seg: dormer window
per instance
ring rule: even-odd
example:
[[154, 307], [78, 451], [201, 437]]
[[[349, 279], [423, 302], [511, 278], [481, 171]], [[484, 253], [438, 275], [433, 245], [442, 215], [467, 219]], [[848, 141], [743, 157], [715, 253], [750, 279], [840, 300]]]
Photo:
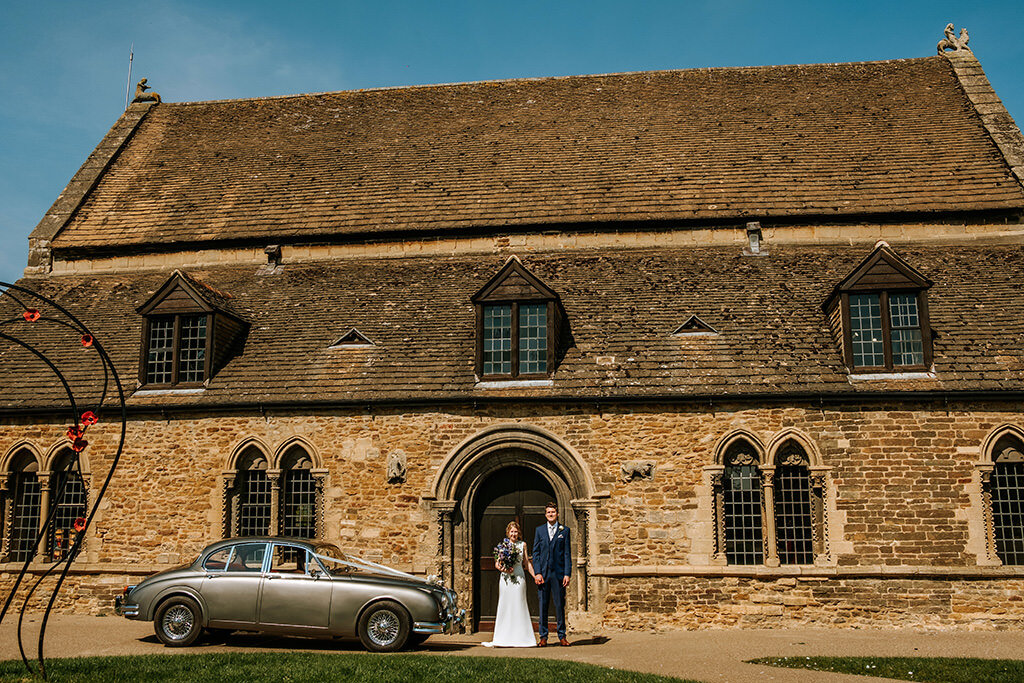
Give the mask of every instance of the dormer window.
[[932, 283], [898, 256], [884, 242], [845, 279], [838, 285], [824, 305], [834, 329], [842, 343], [846, 363], [852, 372], [926, 370], [932, 361], [931, 333], [928, 324], [926, 292]]
[[563, 318], [558, 296], [538, 279], [527, 271], [518, 259], [513, 258], [472, 299], [477, 309], [477, 374], [482, 379], [524, 379], [545, 378], [551, 375], [555, 364]]
[[195, 387], [203, 385], [230, 356], [246, 326], [239, 315], [233, 311], [229, 302], [230, 297], [178, 271], [173, 275], [148, 302], [137, 310], [144, 316], [142, 357], [140, 365], [140, 381], [148, 387]]

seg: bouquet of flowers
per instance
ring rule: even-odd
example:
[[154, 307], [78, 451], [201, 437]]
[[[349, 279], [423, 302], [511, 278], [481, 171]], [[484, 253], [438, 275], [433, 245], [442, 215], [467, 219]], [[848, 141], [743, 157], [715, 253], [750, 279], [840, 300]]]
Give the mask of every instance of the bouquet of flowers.
[[497, 564], [504, 568], [509, 581], [514, 584], [518, 584], [518, 578], [511, 570], [521, 561], [520, 552], [516, 544], [506, 538], [494, 548], [494, 557]]

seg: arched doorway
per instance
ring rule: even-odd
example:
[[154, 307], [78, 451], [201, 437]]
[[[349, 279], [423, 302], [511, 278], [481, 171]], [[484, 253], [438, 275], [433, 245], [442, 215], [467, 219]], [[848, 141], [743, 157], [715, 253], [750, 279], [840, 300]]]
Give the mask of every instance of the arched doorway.
[[[535, 529], [544, 522], [544, 511], [546, 503], [556, 500], [556, 494], [550, 482], [537, 470], [521, 466], [508, 466], [491, 473], [479, 485], [475, 498], [473, 515], [475, 535], [473, 540], [475, 603], [478, 608], [475, 612], [477, 630], [487, 630], [492, 627], [497, 605], [499, 573], [495, 566], [492, 552], [495, 545], [503, 538], [507, 524], [515, 519], [523, 530], [523, 536], [529, 547]], [[538, 593], [527, 586], [527, 600], [531, 615], [538, 614]]]
[[[599, 498], [607, 498], [608, 492], [595, 490], [594, 481], [581, 457], [563, 440], [542, 428], [532, 425], [515, 423], [493, 425], [468, 438], [452, 450], [439, 469], [427, 494], [423, 497], [435, 513], [438, 536], [437, 571], [443, 583], [457, 591], [466, 610], [470, 628], [478, 626], [482, 614], [493, 614], [496, 609], [496, 594], [488, 603], [482, 596], [480, 565], [490, 560], [494, 546], [503, 534], [509, 511], [500, 509], [502, 497], [520, 489], [544, 492], [535, 505], [542, 506], [550, 499], [557, 503], [561, 522], [571, 529], [575, 569], [566, 596], [567, 612], [589, 612], [591, 588], [587, 569], [592, 552], [590, 540]], [[523, 514], [528, 543], [544, 512], [540, 509], [537, 517]], [[480, 523], [493, 502], [497, 504], [491, 530], [481, 532]], [[521, 503], [518, 494], [512, 498], [525, 512], [533, 506], [533, 494], [527, 493]], [[514, 478], [503, 492], [499, 482], [508, 474]]]

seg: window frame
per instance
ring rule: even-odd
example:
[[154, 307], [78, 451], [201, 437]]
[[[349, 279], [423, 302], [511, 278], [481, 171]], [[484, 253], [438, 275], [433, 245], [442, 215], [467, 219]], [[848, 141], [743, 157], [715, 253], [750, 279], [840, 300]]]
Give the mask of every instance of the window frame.
[[[927, 371], [931, 368], [933, 361], [930, 321], [928, 309], [926, 292], [923, 288], [909, 287], [881, 288], [863, 288], [855, 287], [841, 292], [844, 361], [852, 374], [861, 374], [873, 372], [904, 372]], [[880, 366], [855, 365], [854, 360], [850, 303], [850, 295], [879, 295], [879, 306], [884, 364]], [[906, 294], [915, 295], [917, 303], [919, 328], [921, 333], [923, 363], [910, 365], [895, 365], [893, 359], [891, 312], [889, 306], [889, 296], [895, 294]]]
[[[482, 381], [547, 379], [551, 377], [555, 360], [556, 334], [555, 318], [557, 312], [555, 299], [536, 297], [527, 297], [519, 299], [491, 300], [476, 302], [476, 373]], [[491, 306], [511, 306], [511, 358], [510, 373], [484, 373], [484, 310]], [[546, 305], [546, 348], [545, 371], [541, 373], [520, 373], [520, 305]]]
[[[148, 315], [144, 317], [143, 332], [143, 342], [141, 346], [139, 381], [142, 386], [148, 388], [202, 388], [210, 378], [212, 369], [214, 316], [213, 312], [197, 311], [192, 312], [182, 312]], [[186, 317], [205, 317], [206, 335], [204, 348], [203, 379], [197, 382], [180, 382], [180, 369], [181, 333], [182, 319]], [[148, 382], [149, 370], [150, 333], [152, 322], [173, 319], [171, 371], [171, 382], [162, 383]]]

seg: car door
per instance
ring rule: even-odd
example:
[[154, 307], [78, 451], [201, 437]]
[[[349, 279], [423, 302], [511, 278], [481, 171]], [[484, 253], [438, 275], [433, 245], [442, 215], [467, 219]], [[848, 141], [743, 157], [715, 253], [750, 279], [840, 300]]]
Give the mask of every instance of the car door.
[[257, 609], [265, 561], [267, 557], [267, 543], [253, 542], [244, 542], [213, 552], [204, 563], [205, 576], [200, 589], [208, 610], [210, 627], [252, 627], [257, 621]]
[[328, 630], [331, 601], [332, 580], [305, 548], [284, 544], [275, 543], [271, 554], [269, 568], [263, 579], [259, 613], [259, 625], [273, 628], [285, 627], [311, 631]]

